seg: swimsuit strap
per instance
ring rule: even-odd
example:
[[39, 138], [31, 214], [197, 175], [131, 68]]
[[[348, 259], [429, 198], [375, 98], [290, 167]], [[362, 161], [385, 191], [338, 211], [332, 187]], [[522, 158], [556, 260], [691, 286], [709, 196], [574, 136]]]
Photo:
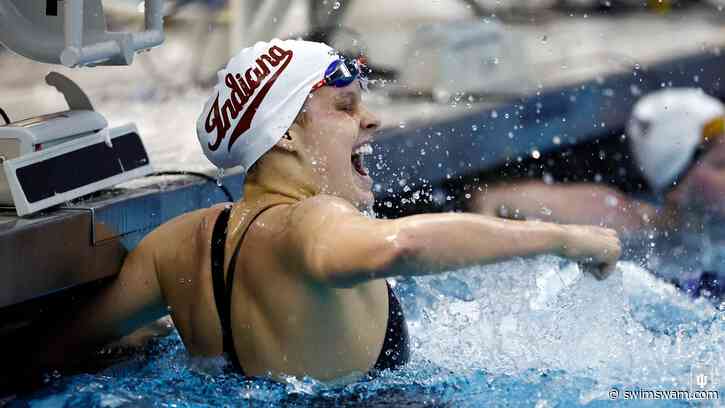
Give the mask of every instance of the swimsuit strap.
[[[231, 210], [231, 206], [225, 208], [219, 215], [215, 224], [212, 235], [212, 250], [211, 254], [212, 270], [213, 291], [216, 306], [221, 325], [223, 342], [223, 352], [228, 353], [229, 348], [231, 328], [230, 319], [230, 300], [225, 289], [224, 274], [225, 245], [227, 234], [227, 228]], [[243, 371], [237, 359], [231, 359], [233, 367], [238, 370], [243, 376]]]
[[409, 336], [405, 319], [401, 305], [389, 283], [385, 280], [388, 292], [388, 319], [385, 336], [382, 348], [373, 369], [375, 371], [398, 368], [407, 363], [410, 358]]
[[241, 366], [234, 345], [231, 323], [231, 301], [234, 276], [238, 257], [243, 240], [250, 226], [263, 212], [272, 207], [284, 204], [291, 204], [297, 201], [285, 196], [273, 195], [266, 195], [252, 203], [241, 201], [236, 205], [251, 207], [250, 211], [246, 211], [242, 216], [237, 231], [241, 231], [240, 236], [234, 247], [226, 277], [224, 279], [224, 269], [225, 249], [229, 222], [232, 217], [232, 208], [228, 207], [224, 209], [218, 218], [213, 231], [212, 240], [212, 268], [213, 288], [216, 305], [222, 328], [223, 352], [227, 354], [232, 366], [244, 376], [244, 372]]

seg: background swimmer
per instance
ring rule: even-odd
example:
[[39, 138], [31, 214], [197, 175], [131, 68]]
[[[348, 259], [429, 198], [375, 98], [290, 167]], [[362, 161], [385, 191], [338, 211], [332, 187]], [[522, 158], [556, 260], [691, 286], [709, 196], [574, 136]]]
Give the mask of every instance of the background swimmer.
[[472, 211], [489, 215], [520, 219], [537, 219], [555, 222], [606, 226], [625, 233], [654, 228], [672, 230], [682, 227], [692, 218], [706, 216], [725, 219], [725, 144], [722, 139], [725, 108], [721, 102], [695, 88], [674, 88], [656, 92], [642, 98], [635, 107], [627, 129], [627, 135], [632, 158], [652, 191], [661, 198], [662, 205], [637, 199], [607, 185], [591, 183], [547, 183], [531, 180], [495, 185], [475, 194], [468, 208]]

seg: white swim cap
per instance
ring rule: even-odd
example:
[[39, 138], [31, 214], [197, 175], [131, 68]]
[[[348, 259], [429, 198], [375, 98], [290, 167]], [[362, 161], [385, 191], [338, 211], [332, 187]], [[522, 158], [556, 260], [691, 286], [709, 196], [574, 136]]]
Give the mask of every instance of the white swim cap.
[[655, 192], [662, 192], [672, 186], [689, 166], [697, 149], [706, 139], [718, 136], [722, 133], [725, 108], [721, 102], [696, 88], [671, 88], [651, 93], [643, 97], [636, 103], [626, 131], [634, 158], [644, 177]]
[[275, 39], [270, 42], [260, 42], [243, 50], [229, 61], [226, 67], [218, 72], [218, 82], [197, 121], [197, 137], [207, 158], [215, 165], [221, 168], [228, 168], [241, 165], [245, 172], [265, 153], [274, 146], [289, 128], [300, 111], [313, 85], [324, 77], [325, 69], [338, 58], [334, 50], [323, 43]]

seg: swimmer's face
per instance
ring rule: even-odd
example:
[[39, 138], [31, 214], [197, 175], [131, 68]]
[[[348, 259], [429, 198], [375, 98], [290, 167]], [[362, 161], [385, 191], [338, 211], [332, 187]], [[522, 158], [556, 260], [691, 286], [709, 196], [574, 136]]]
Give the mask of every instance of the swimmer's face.
[[699, 211], [725, 219], [725, 143], [721, 140], [716, 143], [692, 168], [677, 188], [673, 190], [667, 198], [675, 203], [680, 208], [690, 212]]
[[357, 80], [343, 88], [324, 86], [311, 94], [305, 104], [303, 125], [291, 128], [301, 141], [302, 148], [300, 153], [305, 164], [311, 171], [314, 181], [321, 193], [334, 195], [346, 199], [362, 210], [369, 208], [373, 205], [372, 182], [367, 169], [370, 164], [368, 158], [372, 151], [369, 144], [372, 140], [374, 132], [379, 128], [379, 121], [361, 101], [361, 90]]

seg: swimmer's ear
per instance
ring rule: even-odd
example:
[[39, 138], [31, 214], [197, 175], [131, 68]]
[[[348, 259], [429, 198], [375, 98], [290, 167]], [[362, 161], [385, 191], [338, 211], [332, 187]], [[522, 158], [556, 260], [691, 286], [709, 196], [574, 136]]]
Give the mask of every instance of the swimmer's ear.
[[276, 147], [280, 148], [286, 151], [292, 152], [296, 151], [296, 143], [295, 133], [291, 127], [290, 130], [286, 131], [285, 133], [276, 144]]

